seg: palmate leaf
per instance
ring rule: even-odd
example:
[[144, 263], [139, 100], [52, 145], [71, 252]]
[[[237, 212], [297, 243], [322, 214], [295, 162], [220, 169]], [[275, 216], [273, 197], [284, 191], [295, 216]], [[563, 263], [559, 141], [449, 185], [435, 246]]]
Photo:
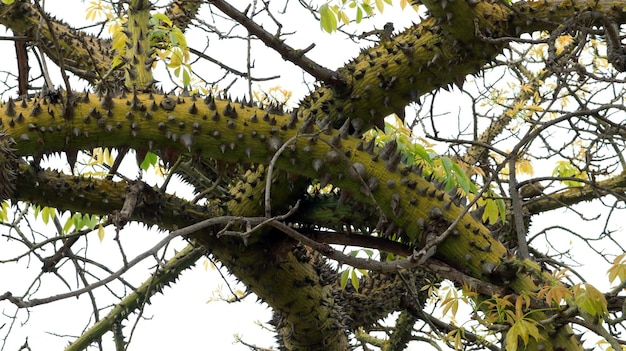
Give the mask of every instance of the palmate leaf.
[[621, 283], [626, 280], [626, 263], [625, 259], [626, 257], [626, 253], [625, 253], [618, 256], [614, 259], [613, 264], [609, 269], [607, 273], [608, 273], [609, 277], [609, 282], [613, 283], [617, 277]]
[[592, 285], [587, 283], [578, 284], [573, 287], [573, 291], [576, 304], [578, 308], [588, 313], [592, 316], [602, 316], [608, 313], [607, 306], [607, 302], [605, 296], [596, 288]]
[[524, 319], [518, 319], [508, 331], [505, 338], [506, 342], [506, 351], [514, 351], [518, 350], [518, 344], [520, 337], [524, 345], [528, 345], [531, 336], [536, 340], [540, 340], [541, 336], [537, 327], [537, 323], [535, 321], [531, 321]]

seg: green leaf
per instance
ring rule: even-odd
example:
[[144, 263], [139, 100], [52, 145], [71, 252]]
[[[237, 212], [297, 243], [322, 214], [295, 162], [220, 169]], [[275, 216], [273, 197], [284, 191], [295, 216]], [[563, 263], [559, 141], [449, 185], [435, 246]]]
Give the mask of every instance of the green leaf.
[[351, 283], [355, 290], [358, 292], [359, 288], [359, 280], [355, 269], [351, 269]]
[[56, 210], [55, 208], [45, 207], [41, 210], [41, 213], [43, 222], [47, 225], [50, 219], [54, 219], [56, 215]]
[[350, 276], [350, 269], [347, 269], [343, 271], [341, 275], [340, 286], [342, 290], [345, 289], [348, 280]]
[[2, 0], [3, 3], [8, 5], [12, 5], [10, 4], [14, 3], [15, 0]]
[[[585, 172], [582, 172], [577, 168], [568, 160], [558, 161], [557, 164], [552, 173], [553, 176], [566, 177], [575, 177], [583, 179], [587, 179], [587, 176]], [[580, 186], [583, 184], [580, 182], [569, 180], [560, 181], [568, 186], [577, 187], [575, 186]]]
[[362, 21], [363, 17], [363, 12], [361, 8], [359, 7], [357, 8], [356, 23], [360, 23]]
[[63, 233], [68, 233], [69, 231], [72, 227], [74, 222], [73, 221], [73, 216], [67, 219], [63, 227]]
[[144, 159], [140, 165], [140, 168], [145, 171], [149, 169], [151, 167], [149, 166], [153, 166], [157, 164], [158, 159], [157, 155], [151, 152], [147, 152], [144, 158]]
[[422, 145], [418, 144], [413, 144], [412, 147], [412, 153], [413, 153], [419, 157], [431, 166], [433, 166], [433, 161], [426, 149]]
[[185, 87], [189, 87], [191, 82], [191, 78], [188, 69], [183, 69], [183, 83]]
[[367, 3], [363, 3], [362, 2], [361, 7], [365, 12], [368, 16], [372, 16], [373, 14], [373, 10], [372, 6]]
[[499, 213], [499, 215], [503, 224], [506, 222], [506, 204], [504, 200], [500, 198], [496, 200], [495, 200], [498, 207]]
[[603, 294], [591, 284], [583, 283], [584, 284], [579, 284], [574, 287], [574, 294], [576, 303], [579, 309], [581, 309], [593, 316], [602, 316], [608, 312], [607, 307], [607, 302]]
[[443, 166], [446, 176], [446, 178], [450, 177], [450, 175], [452, 168], [452, 163], [453, 163], [451, 159], [447, 157], [443, 156], [444, 157], [441, 157], [442, 166]]
[[175, 27], [171, 30], [170, 36], [170, 40], [173, 46], [177, 46], [178, 47], [183, 51], [187, 50], [187, 45], [186, 38], [184, 34], [179, 28]]
[[499, 218], [499, 211], [498, 207], [496, 203], [497, 202], [492, 199], [487, 199], [485, 203], [485, 210], [482, 217], [482, 220], [488, 222], [489, 224], [493, 224], [497, 222]]
[[462, 190], [466, 193], [470, 193], [472, 189], [472, 183], [465, 173], [457, 163], [454, 163], [453, 166], [454, 173], [456, 180], [456, 182]]
[[172, 26], [172, 22], [170, 18], [164, 14], [160, 13], [155, 13], [151, 16], [155, 19], [162, 21], [171, 27]]
[[337, 19], [334, 13], [328, 4], [325, 4], [320, 7], [319, 11], [320, 15], [320, 24], [322, 29], [327, 32], [330, 33], [334, 32], [337, 28]]
[[41, 211], [41, 207], [38, 205], [33, 205], [34, 214], [33, 212], [33, 214], [35, 219], [37, 219], [38, 216]]

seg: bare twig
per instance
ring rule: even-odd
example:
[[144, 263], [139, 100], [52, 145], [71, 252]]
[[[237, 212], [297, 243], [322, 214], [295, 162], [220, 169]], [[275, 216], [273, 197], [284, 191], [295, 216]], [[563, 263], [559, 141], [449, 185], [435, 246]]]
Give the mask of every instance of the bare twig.
[[225, 1], [219, 0], [209, 0], [209, 3], [213, 5], [230, 17], [242, 25], [252, 34], [259, 38], [265, 44], [277, 52], [286, 60], [295, 64], [313, 76], [318, 80], [334, 86], [343, 86], [347, 83], [342, 80], [336, 72], [322, 66], [305, 56], [301, 50], [294, 49], [287, 45], [278, 37], [269, 33], [249, 18], [243, 13], [238, 10]]

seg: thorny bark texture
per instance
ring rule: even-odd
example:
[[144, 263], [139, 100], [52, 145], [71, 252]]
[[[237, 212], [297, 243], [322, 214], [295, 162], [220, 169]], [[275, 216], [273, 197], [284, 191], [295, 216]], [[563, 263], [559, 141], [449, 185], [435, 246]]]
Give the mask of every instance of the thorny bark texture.
[[[35, 7], [25, 2], [0, 6], [0, 23], [18, 33], [25, 33], [57, 63], [62, 57], [65, 69], [99, 86], [101, 94], [75, 93], [57, 98], [25, 98], [7, 101], [0, 114], [0, 125], [4, 130], [0, 139], [1, 198], [29, 202], [66, 210], [110, 214], [122, 208], [132, 183], [72, 177], [20, 164], [17, 158], [66, 152], [71, 163], [77, 151], [98, 147], [134, 148], [140, 155], [152, 150], [172, 165], [181, 157], [189, 157], [182, 176], [201, 192], [206, 186], [192, 173], [196, 171], [217, 182], [226, 174], [226, 180], [219, 181], [220, 194], [202, 207], [148, 188], [139, 189], [131, 219], [169, 229], [186, 227], [203, 219], [221, 216], [257, 217], [294, 210], [287, 220], [298, 232], [324, 243], [358, 243], [409, 258], [398, 263], [362, 262], [364, 268], [376, 267], [381, 271], [363, 279], [360, 291], [338, 289], [336, 272], [328, 266], [322, 255], [333, 255], [331, 246], [318, 245], [315, 252], [299, 243], [300, 237], [289, 231], [266, 227], [248, 234], [244, 219], [187, 235], [192, 244], [206, 249], [276, 312], [274, 322], [281, 346], [288, 350], [349, 350], [349, 333], [365, 328], [394, 311], [403, 311], [397, 325], [408, 325], [390, 334], [396, 350], [407, 345], [407, 327], [424, 316], [420, 311], [425, 299], [420, 290], [427, 280], [445, 277], [481, 293], [478, 302], [495, 294], [530, 295], [550, 279], [533, 260], [515, 258], [481, 221], [468, 214], [461, 199], [444, 191], [417, 167], [405, 165], [394, 141], [379, 149], [372, 142], [361, 139], [361, 134], [373, 126], [382, 126], [382, 119], [427, 93], [456, 83], [460, 88], [467, 75], [477, 74], [501, 52], [509, 39], [538, 30], [557, 30], [566, 19], [591, 13], [590, 21], [626, 23], [626, 5], [619, 2], [520, 2], [510, 6], [499, 3], [456, 0], [452, 2], [423, 1], [431, 16], [366, 50], [332, 74], [267, 36], [267, 46], [280, 46], [281, 54], [321, 80], [318, 88], [302, 100], [298, 108], [289, 114], [263, 110], [251, 104], [210, 97], [200, 98], [155, 94], [149, 66], [152, 58], [145, 42], [148, 2], [133, 0], [129, 14], [139, 18], [127, 25], [129, 41], [124, 78], [127, 92], [107, 88], [123, 78], [116, 72], [110, 74], [112, 54], [109, 42], [72, 29], [69, 25], [53, 19], [43, 22]], [[529, 339], [528, 350], [580, 350], [582, 345], [562, 316], [538, 308], [524, 317], [535, 321], [552, 320], [540, 328], [541, 337]], [[593, 198], [593, 186], [622, 191], [622, 179], [614, 179], [527, 204], [525, 210], [532, 213]], [[167, 13], [182, 29], [187, 27], [202, 2], [173, 2]], [[479, 139], [465, 159], [470, 163], [480, 162], [483, 148], [504, 129], [511, 119], [503, 118]], [[341, 197], [306, 195], [310, 178], [341, 188]], [[262, 30], [223, 1], [208, 1], [263, 38]], [[94, 339], [123, 319], [135, 305], [126, 303], [126, 309], [93, 328]], [[359, 232], [344, 241], [316, 232], [321, 225], [342, 231], [347, 227]], [[334, 206], [330, 221], [323, 220], [328, 200]], [[516, 236], [507, 226], [500, 228], [499, 236]], [[382, 235], [376, 238], [363, 235], [374, 228]], [[271, 210], [264, 199], [268, 188], [271, 193]], [[429, 325], [446, 332], [446, 326], [431, 321]], [[619, 63], [619, 50], [614, 49], [610, 56]], [[466, 339], [475, 343], [480, 339], [468, 333]], [[279, 174], [266, 181], [268, 170]], [[161, 286], [174, 279], [166, 274]], [[28, 302], [4, 296], [17, 304]]]

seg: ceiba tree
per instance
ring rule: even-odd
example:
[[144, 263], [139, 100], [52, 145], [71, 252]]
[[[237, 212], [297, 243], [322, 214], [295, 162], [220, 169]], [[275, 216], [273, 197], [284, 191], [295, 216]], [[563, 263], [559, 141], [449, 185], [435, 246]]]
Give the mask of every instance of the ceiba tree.
[[[203, 5], [237, 21], [266, 45], [316, 78], [319, 85], [291, 111], [261, 107], [253, 101], [234, 101], [220, 95], [165, 94], [157, 90], [151, 70], [157, 55], [150, 34], [152, 4], [146, 0], [124, 2], [123, 49], [112, 50], [112, 41], [81, 32], [43, 13], [36, 2], [17, 1], [0, 7], [0, 23], [24, 40], [33, 42], [63, 70], [91, 83], [94, 91], [51, 92], [5, 100], [0, 113], [0, 198], [16, 202], [23, 201], [64, 210], [107, 216], [106, 224], [121, 228], [130, 221], [138, 221], [189, 239], [189, 247], [168, 261], [157, 274], [113, 308], [67, 349], [83, 349], [109, 331], [119, 332], [119, 325], [146, 299], [208, 252], [275, 311], [273, 321], [280, 345], [285, 350], [349, 350], [355, 343], [375, 345], [385, 350], [402, 350], [412, 338], [414, 324], [421, 322], [449, 337], [448, 342], [460, 348], [464, 344], [491, 349], [582, 350], [582, 343], [573, 323], [601, 337], [615, 349], [621, 345], [609, 315], [620, 312], [623, 299], [615, 291], [604, 295], [588, 284], [571, 285], [536, 262], [547, 258], [526, 244], [529, 216], [609, 194], [621, 194], [625, 182], [622, 174], [599, 180], [583, 176], [592, 170], [567, 175], [579, 187], [544, 196], [537, 187], [520, 191], [514, 174], [523, 143], [499, 161], [510, 168], [505, 174], [489, 157], [490, 145], [513, 122], [526, 102], [536, 99], [548, 70], [556, 71], [564, 51], [559, 39], [576, 37], [582, 48], [595, 35], [607, 44], [604, 56], [616, 71], [624, 70], [624, 55], [618, 27], [626, 20], [626, 3], [618, 1], [523, 1], [514, 3], [481, 1], [421, 1], [429, 15], [402, 32], [381, 36], [380, 41], [337, 70], [329, 70], [308, 59], [305, 51], [293, 50], [226, 1], [174, 1], [167, 7], [166, 17], [184, 31]], [[382, 119], [427, 94], [455, 84], [460, 88], [467, 76], [476, 75], [496, 63], [511, 41], [543, 30], [548, 53], [544, 72], [527, 72], [530, 82], [509, 105], [510, 111], [482, 128], [460, 157], [466, 165], [482, 167], [482, 187], [489, 189], [488, 180], [505, 180], [506, 212], [496, 224], [484, 222], [458, 192], [419, 163], [409, 164], [396, 140], [380, 145], [363, 134], [374, 127], [382, 127]], [[65, 174], [38, 166], [42, 156], [64, 151], [73, 169], [78, 152], [99, 147], [135, 150], [141, 158], [150, 152], [157, 154], [207, 200], [198, 204], [147, 186], [141, 181]], [[424, 287], [446, 279], [463, 288], [476, 307], [475, 319], [485, 325], [481, 332], [471, 332], [433, 318], [423, 310], [428, 296]], [[370, 271], [355, 288], [340, 284], [339, 274], [327, 261], [331, 259]], [[585, 105], [587, 115], [593, 115], [604, 138], [621, 139], [623, 126], [604, 117], [603, 111]], [[330, 243], [377, 249], [380, 259], [360, 259], [340, 253]], [[376, 322], [395, 311], [401, 312], [384, 341], [367, 333]], [[538, 123], [528, 135], [537, 139], [551, 125], [583, 115], [557, 111], [551, 122]], [[53, 271], [77, 240], [72, 237], [53, 255], [44, 260], [44, 270]], [[6, 293], [1, 298], [26, 309], [44, 302]], [[603, 80], [581, 64], [575, 72], [585, 79]], [[335, 187], [331, 193], [308, 190], [312, 182]], [[530, 203], [521, 199], [530, 195], [541, 196]]]

